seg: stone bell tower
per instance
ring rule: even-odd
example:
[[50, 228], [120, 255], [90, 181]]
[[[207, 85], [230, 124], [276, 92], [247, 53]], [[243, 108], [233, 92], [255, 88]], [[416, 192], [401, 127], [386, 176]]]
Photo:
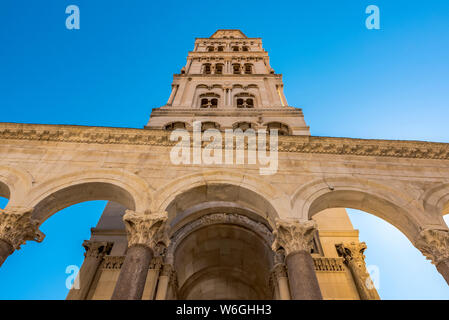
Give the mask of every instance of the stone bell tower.
[[288, 105], [283, 89], [282, 75], [276, 73], [270, 65], [268, 54], [262, 47], [262, 42], [260, 38], [249, 38], [239, 30], [218, 30], [209, 38], [196, 38], [194, 50], [189, 52], [186, 65], [181, 69], [180, 74], [175, 74], [171, 93], [166, 105], [160, 108], [154, 109], [146, 128], [151, 129], [164, 129], [191, 128], [193, 121], [202, 121], [203, 129], [214, 128], [221, 130], [240, 128], [244, 130], [248, 128], [256, 129], [278, 129], [280, 135], [310, 135], [309, 129], [304, 120], [303, 114], [301, 110]]

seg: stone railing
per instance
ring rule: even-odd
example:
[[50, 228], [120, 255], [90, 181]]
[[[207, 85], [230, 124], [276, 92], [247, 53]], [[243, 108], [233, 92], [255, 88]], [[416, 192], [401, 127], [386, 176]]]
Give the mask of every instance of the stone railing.
[[337, 258], [315, 257], [313, 258], [315, 269], [315, 271], [320, 272], [345, 272], [343, 258]]

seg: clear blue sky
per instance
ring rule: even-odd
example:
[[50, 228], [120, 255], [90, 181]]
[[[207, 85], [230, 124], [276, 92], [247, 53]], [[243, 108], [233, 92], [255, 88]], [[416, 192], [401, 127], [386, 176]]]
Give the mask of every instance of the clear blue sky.
[[[251, 37], [262, 37], [265, 49], [269, 51], [272, 67], [284, 76], [286, 98], [291, 106], [302, 107], [312, 135], [392, 139], [410, 139], [449, 142], [449, 4], [448, 0], [416, 1], [391, 0], [293, 1], [110, 1], [53, 0], [41, 1], [1, 0], [0, 8], [0, 122], [14, 122], [110, 126], [142, 128], [146, 124], [152, 108], [162, 106], [168, 99], [173, 73], [177, 73], [185, 63], [187, 51], [193, 49], [194, 37], [208, 37], [218, 28], [238, 28]], [[87, 239], [104, 206], [104, 202], [89, 202], [70, 207], [53, 216], [41, 228], [48, 237], [40, 244], [30, 242], [8, 259], [0, 270], [0, 299], [63, 299], [67, 292], [65, 288], [65, 266], [81, 264], [83, 257], [82, 240]], [[433, 266], [412, 247], [400, 232], [372, 215], [352, 211], [351, 217], [355, 227], [360, 229], [362, 240], [368, 242], [367, 263], [380, 266], [380, 296], [385, 299], [415, 298], [420, 299], [449, 299], [449, 288]], [[81, 12], [81, 30], [65, 29], [65, 7], [71, 4], [79, 5]], [[365, 25], [365, 8], [372, 3], [380, 7], [381, 30], [366, 30]]]

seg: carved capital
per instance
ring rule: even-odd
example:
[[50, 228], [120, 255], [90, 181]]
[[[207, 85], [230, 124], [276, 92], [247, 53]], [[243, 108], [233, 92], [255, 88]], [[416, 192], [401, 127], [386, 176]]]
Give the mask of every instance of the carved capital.
[[424, 256], [434, 264], [437, 265], [441, 262], [445, 260], [449, 259], [449, 229], [425, 229], [420, 232], [418, 239], [415, 243], [416, 248], [421, 251]]
[[39, 229], [39, 221], [32, 218], [32, 214], [33, 208], [13, 207], [15, 208], [9, 208], [5, 210], [0, 209], [0, 238], [10, 244], [14, 250], [20, 249], [20, 246], [30, 240], [42, 242], [45, 236]]
[[146, 214], [140, 214], [130, 210], [127, 210], [123, 218], [128, 236], [128, 246], [130, 247], [136, 245], [143, 245], [155, 250], [158, 246], [159, 243], [164, 243], [167, 247], [169, 242], [166, 231], [166, 221], [168, 217], [166, 212]]
[[86, 251], [84, 255], [86, 258], [89, 257], [97, 258], [98, 259], [104, 257], [104, 255], [108, 254], [112, 247], [113, 243], [104, 241], [100, 242], [100, 241], [85, 240], [82, 244]]
[[366, 242], [347, 242], [345, 243], [336, 244], [336, 248], [339, 255], [344, 258], [345, 263], [348, 263], [352, 261], [355, 262], [358, 267], [364, 270], [365, 266], [365, 257], [364, 252], [367, 248]]
[[299, 251], [306, 251], [310, 252], [313, 247], [313, 240], [315, 232], [317, 227], [315, 222], [311, 220], [303, 222], [295, 219], [287, 220], [279, 220], [279, 218], [276, 222], [276, 230], [274, 231], [275, 239], [272, 248], [276, 252], [280, 247], [284, 249], [287, 257], [291, 253]]

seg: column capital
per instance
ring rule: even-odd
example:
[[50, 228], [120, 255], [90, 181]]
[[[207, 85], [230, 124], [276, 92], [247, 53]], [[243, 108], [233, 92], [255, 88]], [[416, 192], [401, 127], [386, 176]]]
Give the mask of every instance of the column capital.
[[280, 248], [285, 249], [286, 256], [294, 252], [301, 251], [305, 251], [309, 252], [313, 247], [313, 240], [315, 232], [317, 228], [316, 222], [312, 220], [305, 221], [301, 221], [297, 219], [288, 219], [283, 220], [277, 219], [275, 231], [273, 232], [275, 239], [272, 248], [275, 252]]
[[20, 246], [30, 240], [42, 242], [45, 236], [39, 229], [39, 220], [32, 218], [33, 208], [19, 207], [12, 207], [4, 210], [0, 208], [0, 238], [10, 244], [14, 250], [20, 249]]
[[123, 220], [126, 228], [128, 240], [128, 247], [136, 245], [141, 245], [146, 246], [154, 250], [157, 248], [158, 243], [163, 243], [168, 247], [169, 240], [166, 231], [166, 221], [168, 218], [167, 212], [148, 213], [137, 213], [131, 210], [126, 210]]
[[367, 248], [366, 242], [357, 242], [351, 241], [353, 242], [348, 242], [336, 244], [336, 248], [339, 255], [343, 257], [346, 263], [352, 260], [352, 261], [356, 262], [359, 268], [365, 266], [365, 257], [364, 252]]
[[87, 257], [101, 258], [109, 252], [112, 247], [113, 243], [111, 242], [103, 241], [99, 241], [85, 240], [82, 244], [86, 251], [84, 255], [87, 259]]
[[421, 231], [415, 243], [415, 247], [420, 250], [423, 255], [435, 265], [437, 265], [441, 262], [449, 259], [449, 229], [433, 229], [429, 228]]

